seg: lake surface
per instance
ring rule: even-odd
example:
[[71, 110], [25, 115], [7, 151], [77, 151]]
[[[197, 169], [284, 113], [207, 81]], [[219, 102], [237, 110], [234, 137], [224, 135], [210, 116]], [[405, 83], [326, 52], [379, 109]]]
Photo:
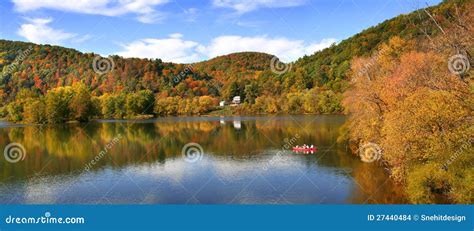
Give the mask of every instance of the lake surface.
[[[18, 153], [5, 153], [0, 159], [0, 204], [243, 204], [336, 204], [345, 203], [407, 203], [400, 189], [391, 182], [383, 168], [374, 163], [364, 163], [356, 156], [350, 154], [345, 146], [336, 142], [340, 128], [346, 118], [342, 116], [263, 116], [259, 117], [173, 117], [142, 121], [96, 121], [85, 124], [71, 124], [55, 126], [14, 126], [4, 123], [0, 124], [0, 146], [3, 150], [8, 144], [15, 143], [25, 148]], [[319, 150], [313, 154], [293, 153], [290, 146], [313, 143]]]

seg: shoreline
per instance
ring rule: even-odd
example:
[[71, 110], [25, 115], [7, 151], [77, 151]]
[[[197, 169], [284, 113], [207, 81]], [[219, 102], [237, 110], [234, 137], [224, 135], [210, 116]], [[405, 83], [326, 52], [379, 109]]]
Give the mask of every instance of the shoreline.
[[140, 121], [140, 122], [153, 120], [157, 120], [171, 118], [209, 118], [216, 117], [214, 118], [225, 117], [254, 117], [283, 116], [338, 116], [345, 117], [348, 115], [343, 113], [335, 114], [325, 114], [303, 113], [291, 114], [285, 113], [263, 114], [265, 113], [259, 114], [246, 113], [238, 114], [218, 114], [206, 113], [208, 114], [194, 115], [179, 115], [157, 116], [139, 116], [132, 118], [94, 118], [84, 122], [76, 121], [69, 121], [61, 123], [46, 123], [42, 124], [22, 123], [9, 122], [6, 118], [0, 118], [0, 128], [4, 128], [4, 124], [10, 127], [16, 126], [17, 127], [27, 126], [46, 125], [54, 125], [77, 124], [85, 124], [93, 122], [97, 122], [126, 121]]

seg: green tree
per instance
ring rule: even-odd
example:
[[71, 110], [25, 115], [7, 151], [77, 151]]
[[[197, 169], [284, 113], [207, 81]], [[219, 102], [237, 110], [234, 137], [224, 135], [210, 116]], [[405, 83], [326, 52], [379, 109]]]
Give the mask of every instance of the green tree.
[[42, 124], [47, 123], [46, 110], [46, 103], [45, 105], [44, 99], [40, 98], [30, 98], [25, 105], [23, 115], [23, 120], [28, 123], [37, 124]]
[[234, 96], [240, 96], [240, 91], [238, 83], [234, 81], [234, 82], [231, 83], [228, 91], [227, 98], [228, 100], [232, 100]]
[[250, 104], [254, 104], [255, 102], [255, 100], [258, 96], [258, 86], [255, 84], [249, 84], [245, 86], [244, 95], [245, 93], [245, 102], [246, 102]]
[[303, 104], [303, 108], [305, 112], [310, 113], [317, 113], [319, 112], [319, 108], [318, 106], [319, 100], [318, 93], [317, 89], [311, 89], [304, 94]]
[[155, 102], [155, 98], [153, 93], [151, 91], [147, 90], [142, 90], [135, 93], [127, 94], [126, 99], [126, 107], [127, 115], [128, 117], [138, 115], [149, 114], [153, 114], [153, 110]]
[[114, 118], [115, 110], [115, 103], [114, 98], [112, 95], [108, 94], [105, 94], [99, 97], [101, 113], [104, 118]]
[[46, 117], [49, 123], [62, 123], [67, 121], [71, 119], [71, 111], [69, 105], [70, 102], [73, 97], [74, 93], [72, 87], [69, 86], [65, 87], [61, 87], [48, 91], [45, 98], [46, 108]]
[[93, 111], [92, 98], [90, 91], [83, 83], [77, 83], [72, 86], [73, 95], [71, 100], [69, 103], [69, 109], [71, 112], [72, 119], [82, 122], [88, 121], [93, 115]]

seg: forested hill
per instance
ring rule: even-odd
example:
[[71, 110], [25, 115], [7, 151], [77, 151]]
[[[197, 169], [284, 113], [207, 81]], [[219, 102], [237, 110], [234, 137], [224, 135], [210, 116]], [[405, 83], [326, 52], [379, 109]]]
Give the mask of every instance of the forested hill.
[[441, 32], [427, 13], [429, 12], [441, 27], [453, 20], [454, 20], [455, 11], [455, 5], [459, 6], [461, 11], [471, 0], [446, 0], [436, 6], [428, 7], [425, 13], [424, 8], [408, 14], [401, 15], [369, 28], [335, 45], [309, 56], [305, 56], [299, 59], [294, 66], [294, 69], [303, 69], [307, 77], [319, 81], [321, 85], [329, 86], [335, 90], [340, 90], [340, 82], [347, 79], [347, 73], [351, 64], [351, 60], [355, 57], [367, 57], [380, 47], [381, 44], [385, 43], [392, 37], [397, 36], [405, 40], [427, 40], [427, 36], [433, 36]]
[[[152, 112], [157, 115], [168, 114], [186, 114], [201, 113], [210, 109], [210, 105], [220, 100], [229, 100], [234, 96], [240, 95], [244, 104], [238, 109], [245, 112], [262, 113], [289, 112], [294, 113], [339, 113], [343, 111], [341, 104], [342, 94], [348, 87], [348, 72], [353, 58], [359, 56], [368, 56], [395, 35], [407, 40], [426, 40], [426, 36], [436, 34], [437, 28], [425, 11], [419, 10], [406, 15], [401, 15], [362, 32], [335, 45], [309, 56], [302, 57], [294, 63], [286, 65], [278, 62], [273, 55], [253, 52], [243, 52], [217, 57], [210, 60], [193, 64], [177, 64], [163, 62], [159, 59], [122, 58], [118, 56], [100, 57], [92, 53], [82, 53], [75, 50], [62, 47], [4, 40], [0, 40], [0, 97], [2, 101], [0, 116], [13, 117], [8, 114], [18, 114], [14, 120], [22, 120], [23, 109], [17, 95], [42, 98], [49, 90], [81, 83], [86, 86], [92, 97], [111, 96], [125, 104], [130, 94], [146, 91], [157, 99], [157, 104], [162, 106], [177, 102], [181, 99], [187, 100], [189, 105], [161, 108]], [[454, 12], [454, 4], [459, 5], [461, 11], [469, 1], [465, 0], [445, 1], [426, 10], [441, 24], [450, 21]], [[193, 109], [191, 105], [196, 105], [193, 100], [205, 96], [213, 100], [205, 108]], [[113, 113], [106, 117], [127, 117], [127, 112], [119, 112], [125, 108], [115, 108]], [[139, 113], [137, 108], [132, 115]]]
[[261, 72], [266, 70], [270, 70], [271, 59], [275, 56], [269, 54], [256, 52], [240, 52], [222, 56], [219, 56], [209, 60], [197, 63], [193, 65], [196, 71], [214, 77], [221, 82], [225, 82], [244, 78], [253, 77]]
[[[0, 95], [4, 103], [13, 100], [21, 88], [32, 89], [35, 93], [44, 94], [50, 89], [63, 86], [69, 86], [76, 82], [82, 82], [91, 88], [94, 95], [98, 96], [106, 93], [125, 92], [133, 92], [141, 90], [147, 90], [169, 96], [191, 97], [205, 95], [221, 96], [217, 89], [222, 86], [221, 81], [236, 80], [243, 78], [254, 78], [257, 72], [269, 69], [272, 56], [264, 53], [248, 52], [237, 53], [219, 57], [206, 61], [194, 64], [179, 64], [163, 62], [159, 59], [152, 60], [148, 59], [124, 58], [117, 56], [111, 56], [109, 60], [105, 59], [93, 61], [98, 55], [91, 53], [82, 53], [76, 50], [57, 46], [41, 45], [24, 42], [0, 40], [0, 67], [2, 71], [0, 86]], [[99, 68], [105, 68], [103, 74]], [[211, 81], [215, 79], [219, 79], [219, 82]]]

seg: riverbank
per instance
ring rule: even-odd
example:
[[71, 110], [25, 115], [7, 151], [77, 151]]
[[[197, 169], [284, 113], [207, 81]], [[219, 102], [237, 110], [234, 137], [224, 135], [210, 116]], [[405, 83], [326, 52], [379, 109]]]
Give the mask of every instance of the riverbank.
[[[282, 116], [293, 115], [297, 116], [301, 115], [316, 116], [324, 115], [345, 116], [345, 113], [328, 113], [324, 114], [312, 113], [288, 113], [284, 112], [268, 113], [258, 113], [247, 110], [244, 105], [239, 105], [235, 106], [231, 106], [219, 107], [205, 113], [193, 114], [189, 114], [185, 113], [176, 115], [167, 115], [159, 116], [151, 114], [144, 114], [128, 117], [115, 118], [99, 117], [95, 116], [86, 121], [70, 120], [67, 121], [54, 123], [55, 124], [87, 123], [91, 121], [102, 120], [149, 120], [162, 118], [175, 117], [203, 117], [226, 116]], [[2, 117], [4, 118], [0, 118], [0, 122], [2, 122], [20, 125], [43, 125], [48, 124], [46, 120], [45, 123], [29, 123], [22, 121], [9, 121], [7, 117]]]

